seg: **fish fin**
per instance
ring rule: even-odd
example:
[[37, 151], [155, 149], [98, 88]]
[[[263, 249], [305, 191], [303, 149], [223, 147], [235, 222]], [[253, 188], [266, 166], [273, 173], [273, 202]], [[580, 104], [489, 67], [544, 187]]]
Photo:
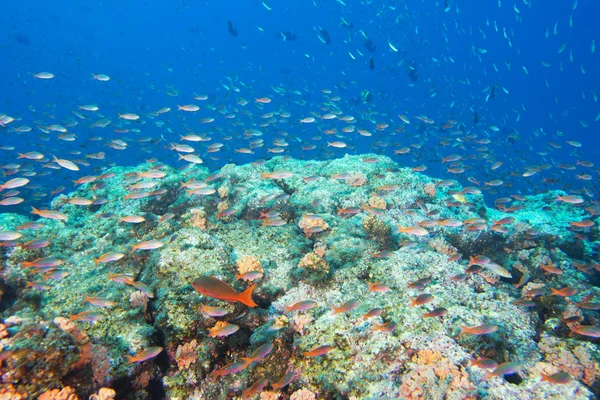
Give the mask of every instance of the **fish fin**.
[[284, 312], [282, 313], [286, 314], [291, 311], [291, 308], [293, 307], [285, 306], [284, 307]]
[[244, 369], [253, 362], [254, 362], [254, 359], [251, 357], [242, 357], [241, 360], [245, 362], [246, 366]]
[[39, 210], [34, 207], [31, 207], [32, 209], [31, 213], [34, 214], [39, 215]]
[[125, 356], [127, 360], [127, 364], [130, 364], [135, 362], [135, 357], [130, 355], [125, 355]]
[[253, 301], [252, 297], [252, 293], [256, 285], [257, 284], [253, 284], [247, 289], [243, 292], [239, 294], [237, 301], [238, 301], [248, 306], [253, 308], [257, 306], [257, 304]]
[[338, 308], [332, 306], [330, 307], [332, 310], [332, 315], [333, 315], [337, 314], [341, 312], [341, 308], [342, 307]]
[[269, 178], [268, 173], [264, 173], [260, 172], [261, 178], [261, 180]]

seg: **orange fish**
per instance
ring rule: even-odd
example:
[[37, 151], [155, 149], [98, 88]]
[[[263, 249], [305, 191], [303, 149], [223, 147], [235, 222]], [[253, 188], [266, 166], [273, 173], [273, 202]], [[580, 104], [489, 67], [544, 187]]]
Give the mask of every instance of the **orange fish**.
[[555, 295], [563, 297], [568, 297], [573, 296], [577, 293], [577, 289], [570, 287], [566, 287], [561, 289], [556, 289], [550, 288], [551, 292], [551, 295]]
[[546, 375], [542, 373], [540, 373], [541, 377], [542, 377], [541, 381], [546, 381], [555, 384], [565, 384], [569, 383], [572, 379], [570, 375], [568, 373], [564, 372], [558, 372], [550, 375]]
[[478, 326], [470, 327], [465, 326], [461, 326], [461, 334], [468, 333], [474, 335], [484, 335], [495, 332], [498, 328], [496, 325], [488, 324], [489, 323], [485, 323], [483, 324]]
[[256, 283], [241, 293], [236, 292], [231, 286], [224, 282], [213, 276], [203, 276], [194, 280], [192, 284], [195, 289], [204, 295], [222, 300], [233, 302], [239, 302], [250, 307], [256, 307], [257, 305], [252, 298], [252, 293], [256, 285]]
[[398, 232], [401, 233], [405, 233], [417, 236], [424, 236], [429, 234], [429, 233], [425, 228], [418, 226], [414, 226], [404, 227], [398, 226]]
[[358, 306], [360, 302], [356, 299], [351, 299], [343, 304], [338, 308], [332, 306], [332, 314], [334, 315], [340, 313], [346, 313], [352, 310]]
[[390, 291], [391, 289], [390, 287], [386, 285], [379, 282], [374, 282], [376, 283], [367, 283], [369, 287], [369, 289], [368, 290], [372, 292], [383, 293]]
[[155, 357], [162, 352], [163, 348], [157, 346], [153, 346], [145, 350], [134, 356], [126, 355], [128, 363], [129, 364], [136, 362], [142, 362]]
[[307, 352], [304, 352], [304, 355], [308, 357], [315, 357], [324, 355], [334, 350], [334, 347], [329, 345], [324, 345], [315, 348]]
[[562, 274], [563, 272], [562, 270], [558, 268], [553, 264], [546, 264], [539, 267], [541, 268], [547, 272], [549, 273], [556, 274]]

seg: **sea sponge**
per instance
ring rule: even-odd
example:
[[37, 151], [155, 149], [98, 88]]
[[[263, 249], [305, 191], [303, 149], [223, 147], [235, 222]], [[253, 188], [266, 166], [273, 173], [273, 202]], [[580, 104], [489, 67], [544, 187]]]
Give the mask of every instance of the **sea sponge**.
[[263, 273], [264, 271], [261, 263], [259, 259], [255, 256], [244, 256], [236, 259], [236, 264], [239, 274], [242, 275], [248, 272], [257, 271]]
[[304, 233], [308, 238], [313, 234], [325, 231], [329, 228], [329, 224], [321, 218], [314, 215], [304, 214], [297, 225]]

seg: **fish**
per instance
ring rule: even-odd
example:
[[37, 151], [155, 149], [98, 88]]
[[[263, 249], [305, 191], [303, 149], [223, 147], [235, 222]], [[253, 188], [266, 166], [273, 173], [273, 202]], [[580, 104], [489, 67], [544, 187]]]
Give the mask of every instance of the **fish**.
[[268, 379], [264, 378], [260, 378], [248, 388], [242, 392], [242, 396], [246, 399], [252, 398], [254, 395], [260, 393], [269, 383]]
[[310, 300], [306, 300], [304, 301], [298, 302], [290, 306], [284, 306], [284, 314], [286, 314], [292, 311], [305, 311], [314, 308], [318, 306], [317, 302]]
[[323, 345], [312, 349], [312, 350], [303, 353], [307, 357], [316, 357], [328, 354], [330, 352], [335, 349], [333, 346], [329, 345]]
[[272, 383], [271, 386], [274, 390], [279, 390], [283, 388], [288, 385], [295, 380], [298, 376], [295, 371], [288, 371], [287, 373], [283, 375], [281, 379], [277, 382]]
[[216, 370], [212, 372], [212, 375], [216, 377], [232, 375], [240, 372], [247, 368], [249, 364], [243, 361], [240, 361], [228, 364], [220, 369]]
[[237, 30], [231, 21], [227, 21], [227, 25], [229, 33], [233, 36], [236, 37], [238, 36], [238, 32]]
[[252, 308], [259, 306], [252, 300], [252, 294], [256, 284], [254, 284], [241, 293], [236, 292], [230, 285], [213, 276], [204, 276], [197, 278], [193, 281], [192, 285], [194, 289], [204, 295], [218, 299], [233, 302], [239, 302]]
[[518, 372], [522, 368], [520, 363], [516, 362], [504, 362], [506, 363], [499, 364], [497, 368], [492, 371], [487, 371], [484, 375], [482, 379], [487, 380], [497, 376], [501, 376], [514, 374]]
[[109, 252], [102, 255], [98, 258], [93, 260], [96, 265], [101, 263], [105, 263], [117, 261], [123, 258], [126, 255], [123, 253], [113, 252]]
[[480, 325], [471, 327], [463, 326], [460, 327], [461, 331], [461, 334], [466, 334], [466, 333], [474, 335], [486, 335], [494, 332], [498, 330], [498, 326], [492, 324], [486, 323]]
[[229, 336], [233, 334], [239, 330], [239, 326], [234, 324], [230, 324], [223, 322], [218, 322], [214, 327], [209, 329], [208, 337], [225, 337]]
[[567, 384], [572, 381], [572, 377], [566, 372], [561, 371], [553, 374], [548, 374], [548, 375], [541, 373], [540, 374], [540, 375], [542, 379], [540, 380], [545, 381], [554, 384]]
[[359, 300], [355, 299], [351, 299], [342, 304], [340, 307], [335, 307], [331, 306], [332, 311], [332, 315], [338, 314], [341, 313], [347, 313], [351, 311], [356, 308], [360, 304]]
[[140, 363], [146, 361], [155, 357], [163, 351], [163, 348], [159, 346], [152, 346], [142, 351], [135, 356], [125, 355], [128, 364], [136, 363]]
[[242, 359], [243, 360], [248, 363], [252, 363], [257, 362], [262, 360], [270, 354], [274, 348], [274, 344], [269, 342], [264, 344], [260, 346], [252, 352], [250, 356]]

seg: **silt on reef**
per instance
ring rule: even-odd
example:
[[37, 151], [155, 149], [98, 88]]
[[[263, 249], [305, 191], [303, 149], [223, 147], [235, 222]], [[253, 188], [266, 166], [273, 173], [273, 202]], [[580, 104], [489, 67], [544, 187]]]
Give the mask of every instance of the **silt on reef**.
[[[563, 398], [584, 399], [598, 394], [598, 346], [593, 337], [569, 333], [580, 325], [598, 326], [596, 290], [587, 277], [598, 272], [593, 260], [597, 243], [582, 242], [568, 224], [585, 216], [585, 210], [546, 200], [555, 194], [525, 197], [520, 210], [508, 213], [486, 207], [481, 194], [465, 195], [466, 201], [458, 206], [450, 191], [460, 187], [436, 186], [437, 180], [396, 165], [386, 156], [362, 155], [321, 162], [276, 157], [260, 165], [226, 166], [210, 184], [219, 189], [208, 195], [188, 195], [179, 184], [209, 177], [209, 171], [201, 166], [184, 172], [165, 167], [154, 191], [164, 187], [167, 191], [152, 198], [123, 200], [131, 173], [148, 171], [152, 165], [112, 169], [115, 175], [95, 195], [109, 200], [99, 206], [79, 207], [64, 200], [89, 195], [88, 183], [53, 203], [53, 208], [68, 215], [68, 221], [42, 220], [42, 228], [24, 233], [23, 241], [48, 237], [51, 245], [41, 248], [5, 247], [1, 280], [2, 322], [0, 329], [2, 395], [31, 399], [53, 390], [82, 399], [111, 387], [121, 399], [149, 398], [151, 392], [170, 399], [227, 399], [265, 390], [263, 398], [452, 398]], [[222, 300], [205, 288], [203, 296], [190, 283], [200, 276], [215, 276], [239, 295], [253, 283], [255, 308]], [[517, 373], [503, 377], [500, 370], [490, 374], [471, 363], [482, 357], [518, 366]], [[9, 232], [28, 219], [6, 213], [0, 215], [0, 225]], [[563, 371], [573, 378], [566, 384], [551, 383], [541, 377]], [[209, 329], [217, 325], [240, 327], [211, 338]], [[361, 177], [360, 184], [331, 177], [343, 173]], [[132, 214], [144, 217], [131, 224], [119, 219]], [[551, 289], [566, 289], [566, 296], [551, 295]], [[447, 310], [439, 315], [423, 315], [440, 308]], [[111, 251], [125, 256], [99, 258]], [[384, 290], [367, 290], [377, 281]], [[342, 307], [335, 315], [330, 307]]]

